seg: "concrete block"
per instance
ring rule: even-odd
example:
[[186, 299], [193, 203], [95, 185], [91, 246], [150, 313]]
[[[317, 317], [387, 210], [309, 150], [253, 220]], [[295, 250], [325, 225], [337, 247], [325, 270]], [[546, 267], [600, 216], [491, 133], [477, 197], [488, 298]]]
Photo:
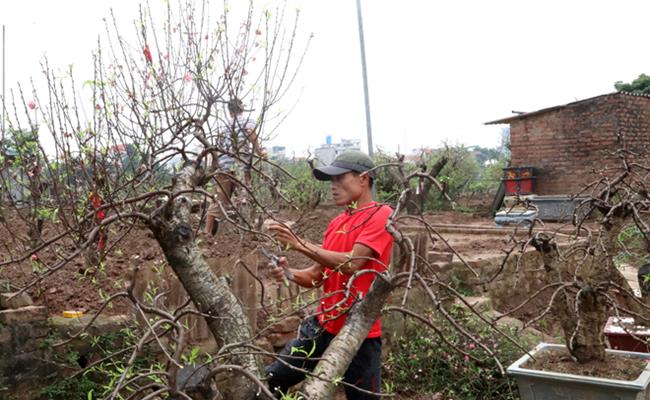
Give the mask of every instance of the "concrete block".
[[[129, 321], [134, 322], [133, 317], [128, 315], [118, 315], [114, 316], [100, 316], [94, 321], [92, 326], [87, 331], [89, 335], [98, 336], [118, 332], [123, 328], [129, 324]], [[61, 316], [54, 316], [49, 319], [50, 326], [64, 336], [74, 334], [85, 328], [87, 324], [91, 321], [94, 315], [89, 314], [76, 318], [65, 318]]]
[[31, 322], [47, 320], [47, 309], [43, 306], [28, 306], [23, 308], [4, 310], [0, 310], [0, 324], [18, 324], [31, 323]]
[[0, 382], [7, 386], [11, 387], [25, 381], [37, 381], [43, 379], [55, 371], [55, 366], [45, 360], [43, 352], [36, 351], [29, 353], [22, 353], [14, 355], [11, 363], [0, 369]]
[[19, 308], [33, 305], [33, 302], [31, 298], [27, 293], [23, 292], [18, 294], [15, 292], [8, 292], [4, 293], [0, 293], [0, 309], [17, 309]]
[[35, 323], [30, 323], [18, 324], [11, 326], [14, 336], [16, 336], [13, 341], [17, 340], [22, 343], [28, 340], [40, 340], [45, 338], [49, 335], [50, 331], [50, 327], [42, 321], [36, 321]]

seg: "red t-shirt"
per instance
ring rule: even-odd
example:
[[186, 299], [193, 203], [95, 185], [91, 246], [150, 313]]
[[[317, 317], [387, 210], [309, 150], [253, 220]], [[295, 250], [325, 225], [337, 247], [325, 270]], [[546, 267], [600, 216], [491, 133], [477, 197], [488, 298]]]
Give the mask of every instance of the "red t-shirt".
[[[347, 210], [332, 220], [325, 233], [322, 247], [327, 250], [342, 252], [351, 252], [355, 243], [361, 244], [373, 250], [375, 258], [381, 262], [369, 260], [361, 268], [384, 272], [389, 263], [392, 249], [393, 238], [386, 229], [386, 224], [392, 210], [389, 206], [372, 203], [357, 210]], [[351, 295], [344, 304], [336, 308], [332, 308], [345, 297], [344, 291], [351, 275], [341, 273], [326, 267], [324, 271], [323, 290], [323, 299], [319, 307], [319, 321], [326, 331], [335, 335], [340, 331], [344, 324], [347, 316], [336, 317], [347, 312], [357, 298], [364, 296], [368, 292], [375, 277], [375, 273], [367, 273], [355, 278], [351, 288]], [[368, 338], [373, 338], [381, 336], [381, 323], [379, 318], [369, 332]]]

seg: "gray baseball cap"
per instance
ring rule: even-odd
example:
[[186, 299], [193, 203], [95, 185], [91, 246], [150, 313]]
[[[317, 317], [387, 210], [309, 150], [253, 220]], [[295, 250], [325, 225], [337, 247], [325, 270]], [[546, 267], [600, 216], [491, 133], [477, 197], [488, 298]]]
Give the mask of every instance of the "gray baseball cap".
[[[341, 175], [352, 171], [361, 173], [375, 168], [375, 164], [370, 157], [362, 152], [354, 150], [348, 150], [338, 155], [333, 162], [329, 165], [313, 169], [313, 174], [316, 179], [323, 181], [327, 181], [331, 180], [331, 177]], [[369, 171], [369, 176], [374, 179], [374, 171]]]

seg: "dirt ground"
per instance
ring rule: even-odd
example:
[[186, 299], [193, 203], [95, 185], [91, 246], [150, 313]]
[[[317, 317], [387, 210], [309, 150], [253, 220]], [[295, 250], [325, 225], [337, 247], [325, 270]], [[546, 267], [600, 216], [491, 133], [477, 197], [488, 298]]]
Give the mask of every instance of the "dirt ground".
[[[97, 311], [106, 296], [124, 290], [136, 265], [142, 270], [162, 267], [167, 268], [163, 254], [149, 230], [142, 226], [124, 227], [112, 225], [108, 233], [108, 250], [101, 266], [88, 268], [83, 255], [76, 257], [61, 269], [50, 274], [40, 282], [32, 286], [28, 291], [35, 304], [46, 306], [51, 314], [58, 314], [65, 310], [84, 310], [88, 312]], [[199, 245], [208, 263], [217, 263], [221, 260], [256, 251], [263, 238], [244, 236], [226, 228], [214, 238], [210, 237], [202, 232], [198, 232]], [[0, 280], [8, 280], [14, 289], [21, 288], [33, 282], [46, 268], [54, 265], [61, 258], [48, 248], [19, 263], [13, 263], [0, 268]], [[306, 215], [301, 215], [295, 212], [279, 211], [277, 218], [284, 221], [291, 220], [298, 222], [295, 226], [298, 233], [309, 240], [320, 241], [329, 220], [339, 213], [337, 209], [330, 207], [322, 207]], [[0, 242], [8, 247], [13, 245], [18, 255], [22, 254], [16, 236], [26, 238], [27, 226], [14, 215], [7, 215], [4, 223], [0, 224]], [[125, 300], [117, 300], [110, 309], [105, 311], [108, 315], [126, 313], [130, 307]], [[295, 265], [308, 262], [304, 257], [294, 254], [288, 254], [289, 261]], [[46, 238], [54, 234], [54, 227], [45, 226], [43, 234]], [[65, 250], [70, 252], [74, 246], [68, 242]]]
[[[132, 227], [112, 225], [108, 234], [108, 251], [102, 266], [98, 268], [87, 268], [83, 256], [76, 257], [60, 270], [52, 273], [28, 291], [36, 304], [46, 306], [51, 314], [58, 314], [67, 309], [84, 310], [88, 312], [97, 311], [106, 296], [124, 290], [136, 265], [142, 269], [153, 268], [168, 268], [162, 253], [151, 233], [145, 227], [137, 226]], [[214, 239], [198, 231], [199, 246], [209, 264], [215, 264], [235, 256], [257, 251], [257, 247], [266, 239], [240, 234], [228, 228], [221, 230]], [[276, 216], [281, 221], [296, 221], [295, 228], [299, 235], [315, 242], [320, 242], [329, 221], [342, 210], [334, 205], [323, 205], [307, 213], [285, 210], [279, 211]], [[53, 266], [61, 257], [48, 249], [37, 253], [37, 259], [27, 259], [20, 263], [5, 266], [0, 269], [0, 279], [9, 280], [12, 286], [19, 288], [31, 283], [46, 266]], [[471, 240], [460, 234], [445, 233], [444, 236], [455, 249], [464, 255], [483, 252], [499, 252], [505, 245], [502, 237], [491, 235], [472, 235]], [[493, 220], [480, 215], [445, 211], [427, 214], [426, 220], [434, 224], [494, 226]], [[0, 225], [0, 243], [11, 244], [16, 235], [26, 237], [27, 227], [14, 215], [7, 215], [5, 223]], [[127, 302], [118, 300], [106, 312], [110, 314], [122, 314], [130, 308]], [[286, 255], [293, 266], [308, 265], [310, 261], [305, 257], [291, 252]], [[45, 226], [44, 237], [54, 235], [55, 227]], [[433, 247], [444, 251], [445, 245], [439, 240]], [[65, 250], [70, 251], [74, 248], [69, 242]]]

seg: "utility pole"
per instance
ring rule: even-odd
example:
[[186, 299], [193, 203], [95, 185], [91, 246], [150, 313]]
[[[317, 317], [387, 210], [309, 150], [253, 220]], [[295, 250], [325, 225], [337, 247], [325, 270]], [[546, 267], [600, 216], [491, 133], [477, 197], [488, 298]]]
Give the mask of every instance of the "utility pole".
[[360, 46], [363, 80], [365, 104], [366, 125], [367, 131], [368, 155], [372, 158], [374, 154], [373, 146], [371, 122], [368, 89], [368, 83], [366, 65], [365, 48], [363, 26], [361, 8], [360, 0], [356, 0]]
[[[5, 58], [5, 26], [3, 23], [2, 28], [2, 101], [0, 113], [1, 120], [0, 145], [0, 155], [4, 160], [5, 152], [5, 116], [6, 112], [5, 87], [5, 73], [6, 69]], [[3, 203], [5, 198], [5, 190], [4, 185], [0, 185], [0, 207]]]
[[1, 122], [1, 135], [2, 143], [4, 143], [5, 135], [5, 114], [6, 106], [5, 108], [6, 103], [5, 96], [5, 73], [6, 69], [5, 60], [5, 24], [2, 27], [2, 99]]

